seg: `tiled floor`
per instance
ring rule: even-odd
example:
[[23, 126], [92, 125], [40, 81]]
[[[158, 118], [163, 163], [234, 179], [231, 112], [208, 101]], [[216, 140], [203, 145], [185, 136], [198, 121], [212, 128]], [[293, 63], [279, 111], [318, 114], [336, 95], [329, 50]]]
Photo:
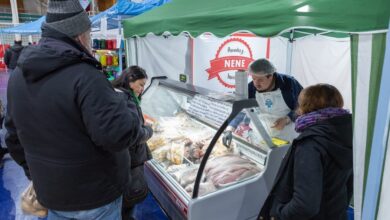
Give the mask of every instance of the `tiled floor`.
[[[30, 215], [23, 214], [20, 208], [20, 196], [23, 191], [28, 185], [28, 179], [24, 175], [23, 171], [7, 154], [4, 159], [4, 167], [0, 169], [0, 220], [42, 220], [42, 218], [35, 217]], [[153, 197], [150, 194], [145, 201], [140, 204], [136, 206], [135, 212], [135, 216], [137, 220], [164, 220], [168, 219], [158, 205]]]

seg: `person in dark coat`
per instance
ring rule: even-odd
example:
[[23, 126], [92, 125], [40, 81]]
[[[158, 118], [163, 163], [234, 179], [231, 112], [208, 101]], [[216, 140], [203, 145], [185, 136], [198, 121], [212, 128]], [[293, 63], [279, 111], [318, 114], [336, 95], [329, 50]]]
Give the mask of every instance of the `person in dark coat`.
[[343, 99], [339, 91], [333, 86], [326, 84], [318, 84], [306, 88], [301, 92], [298, 102], [299, 106], [297, 112], [299, 116], [296, 121], [295, 130], [301, 134], [293, 142], [279, 169], [273, 188], [262, 209], [259, 219], [292, 220], [347, 220], [346, 212], [353, 193], [352, 140], [352, 116], [347, 110], [343, 109]]
[[[3, 162], [3, 157], [8, 153], [8, 149], [7, 148], [3, 148], [1, 139], [0, 137], [0, 169], [3, 168], [4, 163]], [[5, 113], [3, 105], [3, 103], [0, 99], [0, 129], [3, 129], [3, 125], [4, 117]]]
[[19, 57], [21, 52], [24, 48], [22, 45], [22, 41], [20, 38], [16, 38], [18, 39], [15, 39], [14, 44], [13, 46], [7, 49], [4, 55], [4, 62], [9, 70], [13, 71], [15, 68], [17, 64], [17, 61]]
[[116, 91], [123, 96], [124, 100], [126, 100], [131, 111], [137, 111], [141, 124], [142, 128], [140, 137], [134, 145], [129, 146], [129, 152], [131, 159], [131, 167], [130, 174], [133, 181], [129, 185], [127, 190], [123, 197], [122, 214], [123, 219], [129, 219], [135, 205], [143, 201], [146, 197], [149, 190], [148, 189], [147, 184], [144, 178], [144, 162], [152, 158], [151, 153], [147, 145], [146, 141], [152, 137], [153, 131], [151, 127], [145, 124], [145, 122], [140, 105], [143, 90], [148, 78], [145, 70], [138, 66], [131, 66], [123, 71], [120, 76], [112, 83]]
[[49, 210], [48, 219], [121, 219], [122, 196], [130, 180], [128, 173], [130, 162], [128, 147], [134, 145], [142, 130], [137, 112], [128, 108], [126, 102], [115, 91], [102, 72], [100, 63], [91, 55], [90, 42], [90, 30], [91, 24], [88, 16], [77, 0], [50, 0], [46, 20], [42, 25], [42, 37], [38, 44], [27, 47], [22, 51], [16, 68], [10, 77], [8, 85], [8, 105], [5, 125], [7, 129], [6, 142], [11, 155], [16, 162], [24, 168], [27, 177], [33, 181], [38, 201]]

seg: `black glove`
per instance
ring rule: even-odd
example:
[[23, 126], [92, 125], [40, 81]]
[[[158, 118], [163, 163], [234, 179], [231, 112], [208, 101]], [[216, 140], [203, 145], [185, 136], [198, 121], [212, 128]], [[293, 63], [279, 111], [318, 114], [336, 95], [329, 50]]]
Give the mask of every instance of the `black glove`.
[[225, 131], [223, 134], [222, 140], [223, 144], [224, 145], [229, 148], [231, 144], [233, 136], [232, 131]]

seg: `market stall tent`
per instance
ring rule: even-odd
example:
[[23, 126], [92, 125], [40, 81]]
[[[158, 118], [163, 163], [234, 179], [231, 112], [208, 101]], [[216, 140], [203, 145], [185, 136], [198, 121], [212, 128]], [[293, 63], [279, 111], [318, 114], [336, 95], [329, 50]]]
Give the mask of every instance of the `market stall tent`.
[[[131, 17], [138, 15], [169, 2], [169, 0], [149, 0], [138, 3], [133, 2], [126, 0], [120, 0], [110, 8], [90, 18], [93, 28], [99, 28], [101, 19], [107, 17], [108, 29], [113, 29], [118, 28], [118, 23], [121, 19]], [[0, 29], [0, 33], [7, 34], [25, 34], [23, 35], [40, 34], [41, 32], [41, 25], [45, 20], [46, 16], [42, 16], [42, 17], [32, 22], [26, 23], [21, 24], [14, 27]]]
[[184, 31], [188, 32], [195, 37], [205, 32], [211, 32], [217, 36], [222, 37], [241, 30], [247, 30], [259, 36], [267, 37], [276, 36], [291, 29], [314, 33], [325, 31], [348, 33], [353, 33], [386, 31], [390, 11], [389, 7], [390, 3], [385, 0], [375, 0], [371, 1], [367, 0], [347, 0], [343, 1], [331, 0], [322, 0], [318, 1], [310, 0], [293, 1], [285, 0], [274, 1], [264, 0], [243, 0], [239, 1], [231, 0], [216, 0], [212, 1], [206, 0], [193, 1], [185, 0], [176, 0], [138, 18], [133, 20], [129, 20], [124, 22], [126, 28], [125, 35], [129, 37], [134, 35], [143, 36], [151, 32], [159, 35], [167, 31], [172, 34], [176, 35]]
[[42, 16], [42, 17], [32, 22], [21, 24], [17, 26], [9, 28], [0, 29], [0, 32], [4, 34], [22, 34], [27, 35], [36, 34], [40, 34], [41, 32], [41, 25], [45, 20], [46, 16]]
[[[170, 3], [135, 18], [124, 21], [124, 32], [126, 38], [137, 37], [144, 37], [151, 33], [156, 35], [188, 33], [191, 37], [197, 37], [208, 31], [221, 38], [237, 32], [249, 32], [264, 37], [284, 36], [290, 39], [290, 44], [294, 44], [294, 39], [312, 34], [316, 36], [323, 35], [338, 37], [345, 34], [350, 35], [350, 43], [353, 113], [354, 119], [354, 197], [355, 219], [385, 219], [385, 216], [390, 216], [390, 210], [385, 208], [389, 206], [389, 191], [385, 188], [385, 184], [389, 179], [390, 173], [383, 170], [389, 167], [389, 153], [387, 149], [390, 142], [389, 138], [390, 110], [388, 93], [383, 82], [388, 82], [390, 72], [388, 68], [389, 56], [385, 61], [386, 39], [390, 15], [390, 1], [384, 0], [347, 0], [343, 1], [331, 0], [303, 0], [299, 1], [281, 0], [277, 1], [263, 0], [201, 0], [197, 1], [185, 0], [175, 0]], [[131, 56], [135, 51], [130, 51]]]
[[138, 3], [126, 0], [120, 0], [108, 9], [98, 14], [91, 18], [92, 26], [93, 29], [100, 29], [101, 19], [107, 19], [107, 29], [118, 29], [119, 23], [122, 19], [128, 18], [139, 15], [156, 7], [158, 7], [170, 1], [168, 0], [148, 0]]

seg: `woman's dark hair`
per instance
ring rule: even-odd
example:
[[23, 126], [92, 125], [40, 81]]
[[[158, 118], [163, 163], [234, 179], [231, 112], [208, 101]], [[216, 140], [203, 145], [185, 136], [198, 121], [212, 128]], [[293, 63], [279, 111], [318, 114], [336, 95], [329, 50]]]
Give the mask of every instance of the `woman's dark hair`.
[[147, 79], [148, 77], [145, 70], [142, 68], [138, 66], [131, 66], [122, 71], [122, 72], [120, 76], [112, 82], [113, 87], [116, 88], [123, 88], [129, 90], [130, 90], [129, 82], [134, 82], [140, 79]]
[[297, 114], [300, 115], [308, 113], [322, 109], [331, 107], [342, 108], [344, 104], [343, 98], [341, 94], [337, 88], [329, 84], [317, 84], [308, 87], [302, 90], [299, 96], [298, 101], [298, 105]]

